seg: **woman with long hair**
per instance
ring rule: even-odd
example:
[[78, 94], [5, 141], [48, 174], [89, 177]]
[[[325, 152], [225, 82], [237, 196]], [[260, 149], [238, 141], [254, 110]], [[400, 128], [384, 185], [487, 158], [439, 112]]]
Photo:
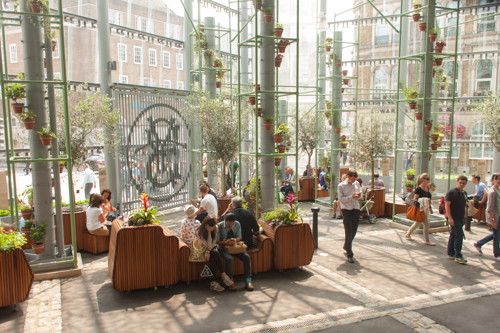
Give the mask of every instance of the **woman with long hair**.
[[88, 230], [90, 234], [98, 236], [109, 236], [109, 231], [105, 225], [106, 221], [105, 219], [105, 215], [102, 210], [103, 200], [102, 196], [98, 194], [94, 194], [91, 198], [90, 204], [86, 212], [86, 225]]
[[419, 175], [417, 179], [417, 187], [414, 194], [413, 199], [413, 204], [420, 208], [424, 213], [424, 221], [420, 222], [415, 222], [408, 230], [406, 234], [406, 239], [413, 240], [411, 235], [420, 224], [423, 223], [424, 244], [434, 246], [434, 243], [430, 242], [429, 237], [429, 224], [428, 217], [432, 212], [431, 201], [432, 195], [429, 188], [431, 182], [429, 174], [424, 173]]
[[216, 277], [217, 269], [221, 274], [222, 280], [226, 286], [230, 286], [234, 283], [225, 272], [221, 257], [216, 243], [217, 237], [217, 225], [215, 217], [211, 216], [206, 216], [203, 220], [198, 229], [197, 238], [205, 247], [205, 260], [209, 262], [209, 267], [213, 275], [210, 285], [210, 289], [218, 292], [226, 290], [216, 281]]

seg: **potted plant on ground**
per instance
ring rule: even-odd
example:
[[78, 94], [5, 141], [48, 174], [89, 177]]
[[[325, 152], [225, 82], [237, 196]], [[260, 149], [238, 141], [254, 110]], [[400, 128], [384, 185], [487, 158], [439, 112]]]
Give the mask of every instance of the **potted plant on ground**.
[[160, 223], [156, 216], [158, 210], [153, 206], [149, 206], [149, 196], [145, 193], [140, 194], [140, 199], [142, 206], [130, 214], [128, 221], [128, 226], [140, 226], [147, 225], [156, 224]]
[[263, 120], [263, 126], [264, 130], [272, 130], [273, 127], [274, 117], [270, 116], [265, 116]]
[[22, 215], [23, 219], [27, 220], [32, 218], [32, 207], [28, 204], [24, 203], [20, 203], [18, 208]]
[[277, 37], [282, 37], [282, 36], [284, 29], [283, 30], [283, 25], [279, 23], [277, 23], [274, 29], [274, 36]]
[[21, 119], [24, 125], [27, 130], [31, 130], [34, 129], [35, 125], [35, 118], [36, 116], [34, 112], [30, 110], [18, 114]]
[[288, 135], [290, 129], [289, 128], [289, 127], [284, 124], [280, 124], [276, 130], [275, 128], [274, 137], [274, 142], [276, 143], [280, 143], [283, 141], [284, 137]]
[[281, 65], [283, 57], [283, 54], [278, 54], [280, 53], [276, 54], [275, 59], [275, 67], [278, 67], [278, 69]]
[[408, 193], [412, 192], [413, 188], [415, 184], [415, 181], [411, 180], [405, 180], [404, 182], [406, 189], [406, 190]]
[[440, 41], [435, 43], [434, 51], [437, 53], [442, 53], [444, 46], [446, 46], [446, 43], [444, 41]]
[[416, 100], [418, 97], [418, 92], [415, 86], [410, 86], [412, 87], [403, 87], [402, 89], [404, 97], [409, 106], [410, 109], [415, 109], [416, 107], [417, 102]]
[[36, 254], [40, 254], [43, 252], [44, 248], [44, 240], [46, 232], [46, 228], [47, 224], [46, 222], [36, 225], [36, 224], [32, 226], [30, 234], [31, 241], [33, 242], [32, 247], [34, 251]]
[[268, 23], [272, 22], [273, 16], [273, 8], [269, 7], [266, 7], [263, 12], [264, 18], [264, 22]]
[[43, 128], [39, 131], [38, 132], [42, 145], [49, 146], [51, 143], [53, 138], [56, 138], [56, 136], [50, 129], [43, 127], [41, 127]]
[[438, 33], [439, 29], [436, 27], [433, 28], [428, 31], [428, 36], [430, 41], [433, 42], [436, 40]]
[[11, 84], [6, 85], [4, 89], [5, 94], [5, 98], [6, 97], [12, 100], [11, 105], [14, 113], [19, 113], [23, 112], [24, 105], [25, 104], [18, 101], [18, 100], [26, 97], [26, 88], [24, 84], [15, 83], [11, 83]]
[[411, 168], [407, 170], [406, 169], [405, 174], [407, 178], [407, 180], [414, 180], [414, 178], [416, 174], [416, 173], [415, 169]]

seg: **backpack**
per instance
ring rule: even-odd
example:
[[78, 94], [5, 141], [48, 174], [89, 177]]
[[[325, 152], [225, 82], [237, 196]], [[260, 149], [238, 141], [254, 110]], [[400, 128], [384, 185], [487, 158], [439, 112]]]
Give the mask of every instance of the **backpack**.
[[439, 207], [438, 209], [439, 213], [444, 215], [446, 213], [445, 208], [445, 198], [446, 197], [442, 196], [439, 203]]

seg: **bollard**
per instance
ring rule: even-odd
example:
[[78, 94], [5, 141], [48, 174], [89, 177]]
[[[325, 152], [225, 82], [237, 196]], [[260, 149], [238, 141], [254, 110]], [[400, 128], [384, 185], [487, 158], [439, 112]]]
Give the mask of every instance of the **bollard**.
[[313, 236], [315, 243], [315, 249], [319, 248], [318, 247], [318, 214], [320, 210], [320, 208], [318, 207], [312, 207], [311, 210], [313, 214]]

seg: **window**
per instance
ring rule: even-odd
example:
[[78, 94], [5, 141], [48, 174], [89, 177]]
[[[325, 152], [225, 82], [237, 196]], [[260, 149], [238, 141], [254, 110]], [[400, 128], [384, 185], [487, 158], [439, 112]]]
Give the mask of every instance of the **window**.
[[383, 68], [377, 68], [374, 73], [374, 88], [375, 90], [373, 94], [373, 99], [386, 99], [387, 97], [386, 92], [387, 88], [388, 76], [388, 72], [386, 68], [382, 67]]
[[128, 76], [126, 75], [120, 75], [119, 80], [120, 83], [124, 84], [128, 84]]
[[142, 47], [134, 46], [134, 64], [142, 64]]
[[375, 33], [375, 45], [381, 45], [388, 44], [389, 42], [389, 27], [386, 25], [379, 25], [381, 26], [376, 26]]
[[[452, 147], [453, 147], [451, 153], [452, 154], [450, 158], [459, 160], [460, 144], [454, 143]], [[444, 152], [440, 152], [436, 154], [436, 158], [445, 159], [449, 158], [448, 157], [448, 153]], [[449, 147], [444, 147], [443, 145], [443, 149], [449, 149]]]
[[391, 92], [391, 96], [394, 98], [392, 99], [397, 99], [398, 81], [399, 83], [398, 74], [398, 66], [394, 66], [391, 71], [391, 87], [390, 85]]
[[[454, 62], [450, 61], [448, 61], [443, 64], [444, 75], [446, 75], [449, 79], [449, 83], [452, 83], [451, 78], [455, 76], [455, 96], [458, 96], [458, 90], [459, 86], [458, 81], [458, 76], [459, 78], [458, 71], [459, 67], [457, 66], [455, 69], [455, 73], [453, 72]], [[453, 86], [450, 84], [447, 88], [447, 95], [450, 96], [452, 95]]]
[[115, 10], [109, 10], [109, 23], [112, 24], [119, 25], [123, 25], [123, 13]]
[[177, 84], [177, 89], [182, 90], [184, 89], [184, 81], [178, 81]]
[[163, 87], [167, 89], [171, 89], [171, 80], [163, 80]]
[[177, 53], [176, 56], [176, 69], [181, 70], [183, 70], [183, 54], [181, 53]]
[[127, 62], [127, 46], [126, 44], [118, 43], [118, 61], [121, 62]]
[[[482, 19], [478, 21], [478, 32], [495, 31], [496, 19], [495, 21], [496, 8], [494, 7], [486, 7], [482, 9], [480, 9], [479, 15]], [[494, 4], [498, 1], [494, 0], [481, 0], [479, 5], [483, 5]]]
[[17, 48], [17, 44], [9, 44], [9, 48], [10, 60], [11, 63], [18, 63], [18, 57]]
[[474, 94], [476, 96], [486, 96], [491, 91], [492, 75], [492, 61], [488, 59], [483, 59], [478, 62], [476, 72], [476, 90]]
[[486, 128], [485, 124], [478, 123], [473, 126], [471, 137], [470, 140], [473, 141], [484, 141], [484, 143], [470, 143], [470, 151], [469, 158], [474, 159], [493, 159], [493, 148], [490, 142], [489, 137], [486, 133]]
[[54, 80], [61, 80], [61, 73], [59, 72], [54, 72]]
[[145, 86], [152, 86], [152, 79], [149, 77], [143, 77], [142, 80], [142, 84]]
[[136, 19], [136, 29], [140, 31], [146, 32], [153, 33], [153, 30], [151, 22], [149, 19], [143, 17], [137, 16]]
[[169, 68], [171, 67], [170, 62], [170, 52], [166, 51], [163, 51], [163, 67], [165, 68]]
[[53, 49], [52, 55], [53, 59], [59, 59], [60, 55], [59, 49], [59, 45], [60, 45], [58, 41], [56, 41], [56, 45], [55, 49]]
[[155, 49], [149, 49], [149, 65], [153, 67], [156, 67], [157, 65], [157, 50]]
[[[444, 30], [444, 35], [447, 36], [455, 36], [456, 32], [457, 17], [457, 13], [453, 11], [453, 14], [446, 19], [445, 24], [446, 28]], [[447, 7], [455, 9], [458, 8], [458, 2], [457, 0], [453, 0], [447, 4]]]

